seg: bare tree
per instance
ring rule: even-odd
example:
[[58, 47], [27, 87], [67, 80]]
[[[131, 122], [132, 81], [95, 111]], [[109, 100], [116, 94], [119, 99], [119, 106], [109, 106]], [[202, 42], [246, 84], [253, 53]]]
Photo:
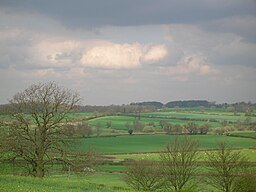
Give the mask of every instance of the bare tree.
[[25, 90], [15, 95], [10, 101], [10, 112], [11, 120], [3, 122], [4, 126], [8, 131], [8, 135], [3, 142], [5, 151], [12, 152], [15, 156], [23, 159], [30, 166], [30, 174], [37, 177], [43, 177], [46, 169], [46, 164], [52, 162], [57, 159], [60, 159], [64, 157], [65, 144], [65, 135], [63, 127], [67, 123], [68, 119], [67, 116], [76, 106], [80, 100], [79, 94], [73, 91], [64, 88], [53, 82], [45, 83], [34, 84]]
[[233, 191], [233, 186], [237, 178], [238, 178], [244, 173], [247, 168], [247, 159], [238, 151], [232, 151], [225, 142], [221, 142], [223, 143], [219, 143], [217, 152], [207, 152], [208, 161], [208, 165], [210, 170], [209, 179], [209, 184], [210, 184], [216, 188], [224, 192], [229, 192]]
[[154, 161], [150, 160], [140, 160], [138, 161], [132, 162], [128, 167], [128, 169], [125, 178], [124, 176], [124, 181], [130, 186], [134, 189], [140, 191], [157, 191], [163, 188], [164, 184], [164, 180], [162, 176], [162, 171], [159, 162]]
[[92, 129], [88, 122], [82, 122], [82, 123], [77, 125], [77, 129], [76, 132], [81, 135], [83, 136], [81, 137], [90, 137], [90, 136], [92, 133]]
[[196, 161], [198, 160], [198, 143], [196, 140], [192, 140], [187, 137], [175, 137], [175, 139], [167, 145], [165, 152], [160, 156], [163, 163], [163, 167], [164, 175], [166, 178], [167, 185], [166, 185], [168, 189], [172, 189], [176, 192], [178, 192], [182, 191], [188, 182], [192, 180], [194, 175], [195, 175], [198, 165]]
[[100, 123], [97, 123], [95, 127], [96, 136], [99, 137], [102, 132], [102, 127]]

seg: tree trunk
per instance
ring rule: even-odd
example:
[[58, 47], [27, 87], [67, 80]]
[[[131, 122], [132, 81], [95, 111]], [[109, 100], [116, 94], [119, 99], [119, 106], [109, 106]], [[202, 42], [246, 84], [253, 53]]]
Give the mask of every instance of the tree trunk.
[[35, 176], [41, 178], [45, 177], [44, 176], [44, 166], [43, 161], [39, 160], [37, 163], [36, 168], [35, 172], [36, 170]]

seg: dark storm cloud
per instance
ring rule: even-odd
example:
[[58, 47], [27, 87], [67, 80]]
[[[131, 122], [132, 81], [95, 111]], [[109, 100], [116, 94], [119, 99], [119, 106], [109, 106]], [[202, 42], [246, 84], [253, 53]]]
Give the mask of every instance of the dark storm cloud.
[[205, 22], [209, 20], [214, 20], [226, 17], [250, 15], [256, 15], [256, 2], [253, 0], [242, 1], [234, 0], [219, 0], [215, 1], [195, 0], [191, 1], [183, 0], [176, 1], [170, 0], [125, 0], [127, 1], [119, 0], [72, 0], [74, 1], [66, 0], [43, 0], [45, 1], [37, 0], [1, 0], [0, 5], [15, 8], [26, 11], [34, 10], [50, 16], [59, 20], [66, 25], [72, 27], [82, 27], [106, 25], [136, 25], [157, 24], [180, 23], [195, 23]]

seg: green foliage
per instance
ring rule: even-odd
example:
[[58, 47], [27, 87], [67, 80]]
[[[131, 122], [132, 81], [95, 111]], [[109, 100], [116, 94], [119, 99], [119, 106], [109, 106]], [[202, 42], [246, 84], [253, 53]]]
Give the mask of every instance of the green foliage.
[[132, 135], [133, 131], [132, 127], [131, 129], [130, 127], [128, 130], [129, 135]]
[[142, 131], [146, 133], [151, 133], [155, 131], [153, 126], [149, 125], [146, 125], [143, 129]]

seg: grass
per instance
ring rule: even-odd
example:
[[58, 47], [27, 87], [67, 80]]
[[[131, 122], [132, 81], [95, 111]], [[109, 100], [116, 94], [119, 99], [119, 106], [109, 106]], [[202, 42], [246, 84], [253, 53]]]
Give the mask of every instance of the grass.
[[0, 174], [7, 174], [11, 173], [14, 174], [18, 173], [23, 172], [26, 170], [25, 168], [18, 165], [16, 165], [8, 163], [2, 163], [4, 162], [0, 163]]
[[72, 112], [74, 113], [69, 113], [67, 119], [72, 121], [76, 121], [83, 120], [93, 115], [92, 113], [86, 112]]
[[[208, 120], [215, 119], [219, 121], [225, 121], [223, 120], [232, 121], [236, 121], [238, 120], [243, 121], [248, 117], [243, 114], [245, 113], [241, 113], [237, 115], [232, 114], [234, 113], [228, 112], [203, 112], [187, 111], [179, 112], [173, 111], [169, 111], [171, 112], [159, 112], [147, 113], [143, 113], [143, 115], [150, 116], [155, 117], [153, 116], [160, 117], [169, 117], [182, 118], [199, 119], [203, 119]], [[253, 121], [256, 121], [256, 117], [251, 117], [252, 122]]]
[[98, 167], [97, 166], [97, 170], [102, 171], [112, 171], [110, 172], [119, 171], [126, 171], [127, 170], [126, 166], [122, 165], [102, 165]]
[[[123, 175], [114, 171], [125, 171], [127, 168], [123, 165], [100, 165], [96, 170], [104, 172], [97, 172], [93, 174], [81, 176], [72, 174], [69, 177], [66, 173], [59, 175], [51, 173], [45, 179], [39, 179], [30, 177], [14, 176], [7, 175], [11, 173], [18, 173], [23, 171], [22, 167], [12, 165], [5, 163], [0, 163], [0, 191], [6, 192], [17, 191], [37, 191], [41, 192], [46, 191], [72, 191], [70, 192], [86, 191], [99, 192], [104, 191], [108, 192], [117, 191], [123, 192], [126, 191], [131, 191], [122, 179]], [[163, 151], [166, 144], [175, 137], [171, 135], [134, 135], [130, 136], [125, 136], [75, 139], [74, 144], [73, 151], [84, 152], [93, 147], [97, 152], [105, 154], [113, 158], [114, 162], [124, 161], [128, 159], [159, 159], [159, 154], [155, 153], [144, 153], [147, 152], [158, 152]], [[166, 121], [175, 124], [185, 124], [188, 122], [194, 122], [199, 125], [206, 123], [208, 119], [217, 119], [219, 122], [209, 122], [213, 128], [220, 126], [220, 122], [226, 120], [231, 121], [244, 121], [246, 118], [243, 113], [239, 113], [239, 117], [230, 112], [226, 112], [221, 110], [213, 111], [209, 109], [194, 108], [192, 109], [180, 109], [178, 112], [177, 109], [168, 109], [168, 111], [163, 111], [151, 113], [143, 113], [142, 116], [148, 116], [148, 118], [142, 117], [140, 121], [145, 124], [154, 123], [157, 129], [161, 127], [159, 123], [163, 118], [173, 117], [177, 119], [166, 119]], [[219, 141], [226, 141], [230, 146], [239, 150], [248, 157], [251, 162], [256, 160], [256, 149], [248, 149], [251, 147], [256, 147], [256, 140], [247, 138], [232, 137], [213, 135], [193, 135], [188, 136], [199, 141], [201, 150], [207, 150], [216, 148]], [[131, 123], [135, 120], [134, 117], [124, 116], [105, 116], [89, 120], [90, 125], [101, 125], [103, 128], [109, 120], [113, 123], [111, 128], [104, 128], [103, 134], [111, 135], [114, 128], [119, 133], [127, 133], [126, 123]], [[76, 121], [83, 121], [93, 113], [71, 113], [68, 117], [69, 120]], [[256, 132], [233, 132], [236, 134], [247, 136], [256, 136]], [[206, 184], [202, 183], [200, 188], [208, 192], [212, 191]], [[201, 152], [201, 159], [205, 160], [205, 151]], [[9, 118], [6, 116], [0, 116], [1, 121]], [[256, 122], [256, 117], [252, 117], [251, 120]], [[187, 117], [190, 120], [180, 120]], [[103, 171], [108, 171], [114, 173], [109, 173]], [[201, 119], [206, 121], [197, 121]]]
[[[90, 148], [94, 148], [97, 152], [106, 154], [113, 153], [128, 153], [151, 152], [155, 152], [163, 150], [166, 144], [172, 140], [175, 137], [171, 135], [133, 135], [131, 136], [125, 136], [93, 138], [81, 139], [77, 140], [77, 147], [74, 148], [74, 150], [79, 151], [86, 151]], [[190, 137], [199, 141], [201, 149], [207, 149], [216, 148], [218, 142], [224, 141], [228, 143], [235, 148], [246, 148], [256, 146], [256, 140], [252, 139], [244, 138], [223, 136], [213, 135], [191, 135]]]
[[[3, 192], [14, 192], [12, 191], [19, 192], [63, 192], [61, 191], [78, 192], [84, 191], [93, 192], [100, 192], [125, 191], [129, 191], [120, 185], [123, 184], [119, 181], [111, 184], [112, 185], [97, 184], [97, 182], [92, 183], [90, 178], [84, 177], [74, 177], [70, 178], [66, 177], [58, 177], [56, 178], [52, 177], [41, 179], [29, 177], [13, 176], [0, 176], [0, 191]], [[101, 178], [102, 180], [104, 176], [105, 182], [108, 176], [102, 174]], [[113, 181], [113, 178], [118, 176], [114, 175], [116, 176], [111, 176], [109, 181]], [[98, 179], [98, 183], [102, 183], [100, 179]], [[93, 175], [97, 178], [97, 176]]]
[[[142, 154], [120, 154], [108, 155], [109, 157], [114, 158], [116, 162], [125, 161], [123, 160], [132, 159], [136, 160], [147, 159], [158, 160], [159, 158], [159, 153], [149, 153], [145, 154], [141, 153]], [[250, 161], [255, 161], [256, 159], [256, 149], [239, 149], [239, 150], [243, 156], [244, 154], [248, 159]], [[201, 161], [204, 161], [205, 159], [205, 151], [201, 151], [200, 153], [199, 151]], [[113, 167], [110, 167], [110, 171], [111, 169]], [[119, 169], [122, 170], [122, 169], [123, 168]], [[105, 168], [106, 170], [106, 167]]]
[[256, 132], [255, 131], [251, 132], [253, 131], [245, 131], [241, 132], [232, 132], [232, 134], [236, 135], [247, 136], [256, 137]]

